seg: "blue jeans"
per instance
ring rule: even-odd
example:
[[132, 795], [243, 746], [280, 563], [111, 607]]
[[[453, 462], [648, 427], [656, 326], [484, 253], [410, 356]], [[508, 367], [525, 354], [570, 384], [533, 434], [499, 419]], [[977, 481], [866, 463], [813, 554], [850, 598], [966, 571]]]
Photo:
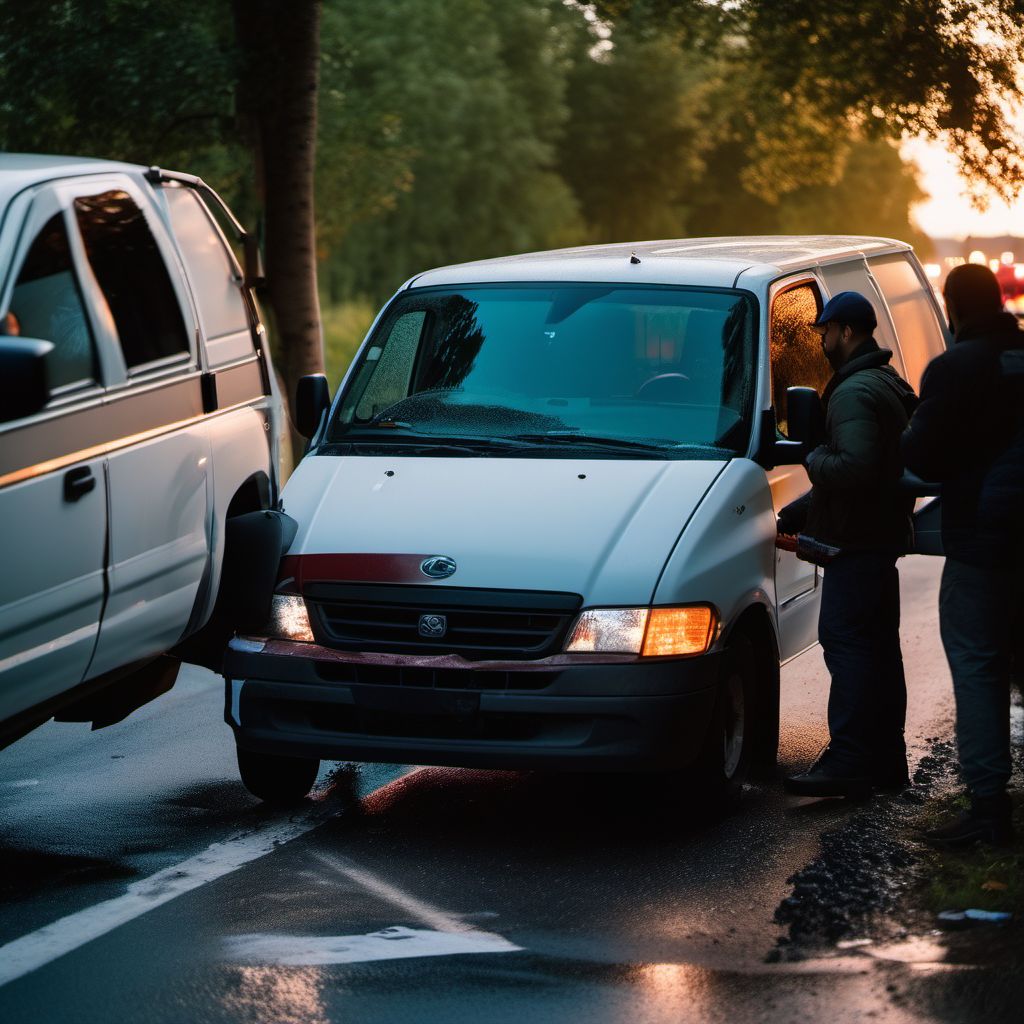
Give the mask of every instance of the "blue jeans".
[[871, 776], [902, 772], [907, 764], [904, 732], [906, 709], [906, 688], [899, 635], [900, 615], [899, 579], [895, 554], [873, 551], [845, 551], [824, 568], [819, 623], [819, 640], [832, 678], [828, 706], [830, 742], [826, 758], [829, 767], [835, 771]]
[[956, 727], [961, 774], [972, 796], [986, 797], [1004, 792], [1011, 773], [1009, 691], [1015, 598], [1021, 577], [1011, 568], [987, 568], [947, 559], [943, 570], [939, 601], [939, 615], [942, 640], [952, 676], [956, 708]]

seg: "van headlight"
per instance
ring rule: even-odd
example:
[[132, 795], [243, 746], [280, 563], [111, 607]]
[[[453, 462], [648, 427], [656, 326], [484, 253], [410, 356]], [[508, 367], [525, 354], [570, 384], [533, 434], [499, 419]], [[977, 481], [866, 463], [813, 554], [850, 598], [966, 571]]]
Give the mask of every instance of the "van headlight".
[[315, 638], [311, 629], [307, 609], [302, 597], [295, 595], [275, 595], [272, 599], [270, 618], [265, 631], [269, 637], [305, 642], [314, 642]]
[[653, 657], [696, 655], [705, 653], [713, 640], [717, 623], [714, 609], [709, 605], [692, 605], [681, 607], [606, 609], [590, 609], [581, 613], [566, 645], [566, 652], [625, 653]]

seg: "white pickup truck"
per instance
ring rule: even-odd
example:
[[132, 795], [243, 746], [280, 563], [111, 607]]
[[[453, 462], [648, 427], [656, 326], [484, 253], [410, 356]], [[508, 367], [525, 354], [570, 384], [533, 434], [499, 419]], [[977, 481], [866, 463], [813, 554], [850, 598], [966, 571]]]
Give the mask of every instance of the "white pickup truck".
[[252, 581], [276, 571], [282, 524], [277, 507], [279, 407], [266, 339], [251, 288], [258, 274], [255, 246], [209, 187], [194, 177], [108, 161], [2, 154], [0, 169], [0, 747], [52, 717], [109, 725], [173, 684], [179, 662], [167, 650], [216, 667], [232, 626], [267, 613], [247, 606]]

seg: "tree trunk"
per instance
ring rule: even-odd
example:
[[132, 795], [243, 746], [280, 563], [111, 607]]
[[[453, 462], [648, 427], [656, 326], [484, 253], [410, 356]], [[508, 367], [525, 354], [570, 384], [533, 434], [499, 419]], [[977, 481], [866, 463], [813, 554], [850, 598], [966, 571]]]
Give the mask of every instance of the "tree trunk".
[[[278, 369], [285, 385], [288, 408], [293, 403], [297, 381], [302, 375], [323, 372], [323, 349], [317, 284], [314, 197], [320, 29], [322, 0], [232, 0], [241, 64], [238, 83], [237, 109], [241, 125], [253, 152], [257, 192], [264, 211], [264, 240], [267, 283], [265, 297], [272, 311], [276, 337], [275, 351]], [[292, 446], [296, 461], [302, 454], [302, 439], [292, 430]]]

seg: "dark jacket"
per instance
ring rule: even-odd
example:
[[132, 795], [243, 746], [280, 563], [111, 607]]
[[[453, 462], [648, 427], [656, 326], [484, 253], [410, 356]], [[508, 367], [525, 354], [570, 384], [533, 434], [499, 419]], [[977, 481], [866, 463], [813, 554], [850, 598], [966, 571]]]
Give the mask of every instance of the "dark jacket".
[[819, 541], [848, 550], [906, 551], [910, 539], [912, 502], [897, 486], [903, 471], [899, 440], [917, 400], [912, 389], [889, 364], [893, 353], [871, 339], [858, 348], [848, 362], [833, 375], [822, 396], [825, 411], [826, 441], [807, 457], [807, 469], [812, 485], [807, 518], [803, 532]]
[[[997, 565], [1005, 559], [1004, 545], [1016, 539], [1004, 528], [993, 527], [991, 515], [981, 514], [981, 498], [987, 474], [1002, 454], [1010, 448], [1023, 424], [1019, 378], [1004, 372], [1003, 354], [1024, 347], [1024, 334], [1011, 314], [1001, 312], [963, 323], [958, 330], [953, 347], [930, 362], [922, 379], [921, 402], [901, 440], [905, 464], [916, 476], [943, 484], [941, 501], [943, 546], [948, 558], [977, 565]], [[1007, 462], [1000, 462], [998, 474], [987, 490], [991, 503], [1005, 503], [1014, 478], [1011, 452]]]

